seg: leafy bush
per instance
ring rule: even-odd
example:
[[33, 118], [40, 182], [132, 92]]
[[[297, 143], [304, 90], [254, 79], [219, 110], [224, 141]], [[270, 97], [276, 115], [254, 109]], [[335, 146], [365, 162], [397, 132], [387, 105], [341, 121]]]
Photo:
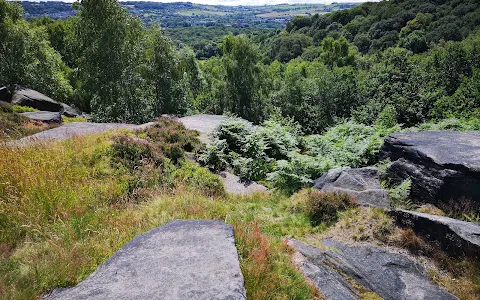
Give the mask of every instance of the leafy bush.
[[228, 150], [238, 153], [242, 153], [246, 142], [246, 137], [250, 136], [253, 133], [254, 129], [251, 123], [243, 119], [237, 117], [231, 116], [226, 119], [219, 124], [215, 129], [212, 135], [214, 139], [219, 140], [225, 140], [228, 146]]
[[301, 154], [294, 154], [289, 161], [284, 160], [278, 161], [274, 168], [273, 172], [267, 174], [268, 181], [275, 187], [287, 193], [292, 193], [303, 187], [306, 187], [312, 184], [314, 179], [319, 177], [335, 166], [332, 161], [327, 159], [325, 160]]
[[199, 166], [192, 162], [187, 161], [178, 169], [174, 173], [174, 177], [177, 182], [181, 182], [183, 184], [187, 187], [192, 189], [201, 191], [205, 195], [211, 197], [220, 197], [226, 194], [223, 183], [217, 175], [213, 174], [206, 169]]
[[33, 112], [37, 112], [38, 110], [27, 106], [13, 105], [12, 107], [12, 111], [16, 113]]
[[415, 131], [439, 130], [448, 130], [463, 131], [480, 130], [480, 118], [462, 119], [453, 118], [449, 118], [435, 122], [429, 122], [419, 125], [418, 127], [408, 128], [404, 130], [408, 132]]
[[299, 125], [292, 120], [276, 116], [264, 122], [263, 126], [254, 126], [243, 120], [233, 117], [221, 123], [214, 132], [214, 138], [212, 142], [200, 156], [200, 160], [204, 166], [216, 170], [231, 168], [237, 175], [253, 180], [260, 180], [267, 179], [274, 187], [291, 194], [302, 187], [306, 187], [331, 168], [344, 166], [359, 167], [377, 162], [379, 149], [383, 144], [384, 136], [400, 129], [398, 125], [392, 123], [387, 114], [391, 114], [391, 110], [385, 112], [385, 119], [375, 126], [368, 126], [350, 121], [342, 123], [329, 129], [325, 134], [302, 137]]
[[132, 170], [136, 169], [148, 163], [153, 163], [157, 165], [161, 164], [164, 158], [163, 153], [155, 148], [153, 144], [146, 140], [128, 136], [129, 135], [119, 135], [114, 137], [113, 138], [113, 143], [111, 149], [112, 156], [115, 162], [120, 163], [129, 169]]
[[226, 141], [224, 140], [213, 139], [206, 147], [203, 152], [199, 156], [199, 162], [204, 166], [212, 170], [222, 170], [226, 169], [229, 164], [228, 145]]
[[378, 127], [374, 127], [356, 123], [351, 121], [340, 124], [327, 130], [323, 135], [312, 135], [305, 138], [308, 154], [318, 157], [328, 158], [337, 165], [342, 166], [359, 167], [368, 165], [374, 163], [378, 160], [378, 153], [383, 143], [385, 136], [400, 129], [397, 125], [390, 128]]
[[135, 133], [139, 137], [133, 137], [126, 135], [121, 135], [113, 138], [114, 142], [112, 146], [113, 154], [115, 158], [120, 160], [127, 166], [132, 169], [141, 165], [144, 161], [158, 165], [167, 157], [172, 163], [177, 164], [184, 158], [185, 152], [194, 152], [199, 151], [201, 144], [197, 137], [199, 133], [195, 131], [187, 130], [182, 123], [169, 118], [162, 118], [157, 120], [154, 125]]
[[391, 187], [387, 189], [390, 197], [392, 201], [392, 206], [396, 208], [403, 209], [411, 209], [412, 207], [412, 203], [409, 199], [411, 188], [411, 186], [412, 182], [410, 178], [408, 178], [405, 180], [400, 184], [396, 186]]
[[293, 202], [297, 203], [309, 218], [313, 226], [316, 226], [322, 223], [329, 223], [337, 220], [337, 213], [354, 206], [356, 201], [348, 195], [340, 193], [327, 193], [311, 189], [305, 189], [295, 194], [292, 198]]

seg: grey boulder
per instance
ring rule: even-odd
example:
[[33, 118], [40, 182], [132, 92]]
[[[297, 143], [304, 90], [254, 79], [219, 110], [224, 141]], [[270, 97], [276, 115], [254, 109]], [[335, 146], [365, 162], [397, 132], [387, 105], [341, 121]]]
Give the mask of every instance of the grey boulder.
[[384, 248], [376, 246], [350, 246], [333, 239], [326, 239], [321, 242], [330, 249], [325, 250], [291, 239], [287, 242], [296, 252], [297, 264], [304, 275], [312, 281], [319, 290], [327, 299], [338, 300], [358, 299], [359, 290], [346, 280], [346, 276], [364, 289], [375, 292], [384, 299], [434, 300], [458, 299], [434, 284], [429, 278], [424, 268], [407, 257], [401, 254], [389, 252]]
[[392, 183], [399, 183], [407, 178], [412, 179], [411, 195], [413, 199], [435, 204], [439, 202], [447, 202], [452, 199], [470, 198], [474, 201], [480, 201], [480, 131], [467, 132], [445, 131], [426, 131], [411, 133], [398, 133], [392, 134], [386, 138], [382, 151], [382, 156], [391, 158], [392, 163], [387, 170], [387, 175]]
[[10, 102], [11, 98], [11, 94], [10, 91], [7, 87], [3, 86], [4, 87], [0, 87], [0, 101], [9, 102]]
[[466, 222], [446, 217], [422, 213], [403, 210], [395, 210], [388, 213], [395, 218], [399, 226], [412, 228], [415, 232], [429, 240], [435, 242], [445, 251], [453, 255], [463, 257], [467, 256], [476, 259], [480, 259], [480, 225], [477, 223]]
[[246, 299], [246, 293], [244, 287], [244, 281], [240, 268], [237, 251], [235, 247], [233, 227], [222, 222], [216, 221], [194, 220], [190, 221], [182, 220], [177, 220], [136, 237], [121, 249], [102, 265], [90, 276], [74, 288], [58, 290], [43, 298], [48, 299], [110, 299], [114, 300], [127, 299], [167, 299], [171, 300], [182, 299], [223, 299], [227, 300]]
[[12, 96], [12, 104], [31, 107], [37, 109], [41, 111], [60, 112], [64, 109], [61, 104], [46, 96], [34, 90], [23, 87], [17, 86]]
[[374, 167], [365, 167], [367, 168], [349, 169], [333, 169], [315, 181], [314, 188], [326, 192], [346, 193], [355, 199], [357, 204], [361, 205], [378, 207], [383, 208], [391, 208], [391, 202], [387, 191], [381, 188], [380, 177], [378, 170]]
[[55, 123], [59, 124], [62, 123], [62, 117], [60, 113], [58, 112], [41, 111], [39, 112], [32, 112], [22, 113], [20, 114], [32, 120], [41, 122], [46, 123]]
[[62, 114], [67, 117], [72, 117], [72, 118], [81, 116], [82, 113], [76, 109], [66, 104], [62, 103], [60, 103], [62, 107]]

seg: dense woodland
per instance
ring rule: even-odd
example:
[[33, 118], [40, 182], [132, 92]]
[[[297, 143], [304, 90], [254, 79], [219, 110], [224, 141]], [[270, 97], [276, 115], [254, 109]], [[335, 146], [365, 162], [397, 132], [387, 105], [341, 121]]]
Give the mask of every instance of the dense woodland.
[[1, 1], [0, 30], [2, 45], [0, 52], [0, 82], [4, 84], [22, 84], [36, 89], [58, 100], [66, 101], [91, 114], [95, 120], [104, 121], [144, 122], [162, 114], [184, 115], [199, 112], [220, 114], [229, 112], [256, 123], [266, 120], [277, 107], [283, 117], [293, 117], [307, 133], [320, 133], [340, 120], [350, 118], [366, 124], [373, 124], [381, 112], [386, 110], [394, 114], [395, 121], [409, 127], [428, 120], [447, 117], [468, 118], [478, 116], [479, 98], [478, 90], [479, 42], [480, 4], [475, 1], [386, 1], [378, 3], [366, 3], [355, 8], [324, 15], [294, 18], [281, 33], [270, 36], [264, 35], [253, 40], [245, 35], [225, 36], [221, 44], [212, 48], [212, 58], [198, 62], [191, 48], [180, 47], [164, 35], [160, 27], [148, 27], [113, 0], [100, 1], [84, 1], [74, 4], [77, 16], [63, 20], [54, 20], [44, 17], [26, 22], [19, 4]]

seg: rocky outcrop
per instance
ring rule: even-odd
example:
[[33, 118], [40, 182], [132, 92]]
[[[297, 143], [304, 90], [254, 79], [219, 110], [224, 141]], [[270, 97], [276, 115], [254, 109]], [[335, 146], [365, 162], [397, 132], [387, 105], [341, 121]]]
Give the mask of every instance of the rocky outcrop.
[[480, 259], [480, 224], [477, 223], [465, 222], [443, 216], [439, 216], [423, 213], [401, 210], [395, 210], [388, 213], [396, 219], [396, 221], [399, 226], [412, 228], [415, 232], [425, 238], [438, 244], [444, 251], [453, 255], [463, 257], [467, 256], [476, 259]]
[[196, 299], [221, 299], [227, 300], [246, 299], [243, 277], [240, 268], [237, 251], [235, 247], [233, 227], [222, 222], [197, 220], [188, 221], [176, 220], [135, 238], [121, 249], [91, 275], [76, 287], [70, 289], [56, 290], [44, 299], [99, 299], [103, 300], [110, 299], [114, 300], [123, 299], [169, 299], [173, 300]]
[[10, 102], [11, 100], [11, 95], [10, 91], [7, 87], [1, 86], [0, 87], [0, 101], [6, 102]]
[[55, 123], [59, 124], [62, 123], [62, 117], [60, 113], [60, 112], [39, 111], [41, 112], [32, 112], [22, 113], [20, 114], [32, 120], [45, 123], [49, 123], [50, 124]]
[[256, 193], [263, 192], [267, 192], [269, 189], [262, 185], [252, 181], [245, 179], [243, 179], [231, 173], [224, 171], [219, 174], [220, 179], [223, 183], [227, 192], [232, 194], [239, 195], [250, 195]]
[[396, 133], [388, 136], [382, 149], [382, 156], [391, 158], [392, 163], [386, 172], [392, 183], [399, 183], [407, 178], [412, 178], [411, 196], [413, 199], [436, 204], [439, 201], [447, 202], [451, 199], [470, 198], [474, 201], [480, 201], [480, 132], [432, 131], [411, 133]]
[[62, 114], [67, 117], [72, 117], [72, 118], [81, 116], [81, 112], [74, 108], [66, 104], [62, 103], [60, 103], [62, 107]]
[[12, 95], [12, 99], [11, 103], [15, 105], [26, 106], [34, 108], [41, 111], [57, 112], [61, 112], [63, 109], [62, 105], [54, 100], [36, 91], [27, 88], [21, 87], [17, 87]]
[[64, 140], [80, 136], [102, 133], [111, 130], [141, 130], [151, 126], [155, 123], [147, 123], [142, 125], [138, 125], [115, 123], [96, 123], [78, 122], [74, 122], [56, 128], [37, 133], [31, 136], [25, 137], [19, 140], [8, 143], [11, 146], [23, 146], [38, 142], [43, 142], [55, 140]]
[[435, 300], [458, 299], [432, 283], [422, 266], [414, 262], [404, 255], [390, 252], [384, 248], [376, 246], [350, 246], [332, 239], [323, 240], [323, 244], [331, 249], [321, 249], [292, 239], [287, 242], [296, 252], [294, 256], [295, 261], [304, 275], [312, 282], [327, 299], [339, 300], [357, 299], [360, 292], [359, 287], [365, 290], [374, 292], [384, 299]]
[[379, 171], [373, 167], [366, 167], [368, 168], [350, 169], [333, 169], [315, 181], [314, 188], [327, 192], [331, 192], [346, 193], [355, 199], [357, 204], [361, 205], [385, 208], [390, 208], [391, 204], [389, 196], [387, 191], [381, 188]]

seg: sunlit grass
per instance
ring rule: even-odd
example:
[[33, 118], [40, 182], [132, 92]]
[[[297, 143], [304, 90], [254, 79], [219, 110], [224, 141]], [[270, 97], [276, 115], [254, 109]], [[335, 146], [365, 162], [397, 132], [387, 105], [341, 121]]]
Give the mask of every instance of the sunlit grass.
[[[284, 236], [294, 236], [315, 232], [306, 217], [300, 214], [293, 214], [288, 210], [290, 199], [280, 195], [259, 194], [247, 197], [235, 197], [213, 192], [214, 183], [204, 189], [201, 183], [192, 186], [192, 180], [199, 180], [203, 173], [193, 165], [178, 169], [179, 175], [165, 173], [165, 186], [161, 183], [141, 193], [132, 189], [132, 181], [139, 179], [130, 171], [111, 162], [112, 133], [107, 134], [81, 137], [67, 141], [53, 142], [21, 148], [2, 147], [0, 159], [0, 298], [15, 299], [32, 299], [54, 288], [75, 285], [91, 273], [114, 253], [135, 236], [175, 219], [207, 219], [222, 220], [235, 226], [242, 270], [246, 279], [246, 288], [250, 299], [309, 299], [313, 297], [313, 292], [290, 262], [290, 254], [283, 245]], [[256, 267], [260, 264], [267, 273], [259, 272]]]

